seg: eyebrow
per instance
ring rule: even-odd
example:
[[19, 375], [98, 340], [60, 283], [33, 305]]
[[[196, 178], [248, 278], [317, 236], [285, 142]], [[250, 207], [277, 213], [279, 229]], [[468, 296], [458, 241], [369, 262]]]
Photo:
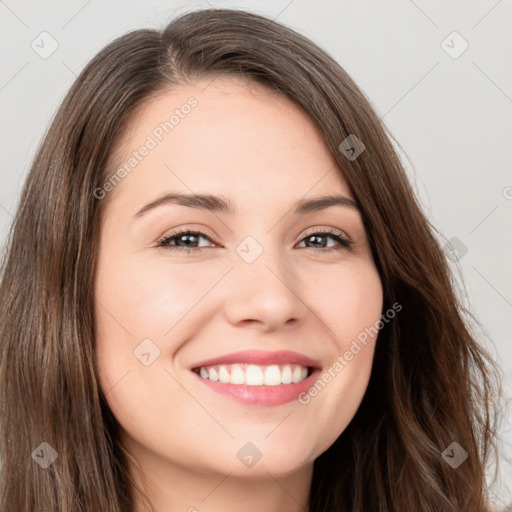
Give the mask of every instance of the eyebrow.
[[[236, 207], [230, 200], [222, 196], [218, 196], [209, 194], [182, 194], [170, 193], [162, 196], [144, 206], [136, 213], [135, 217], [141, 217], [149, 211], [161, 206], [169, 204], [176, 204], [188, 207], [233, 215], [237, 213]], [[292, 214], [297, 215], [319, 211], [334, 206], [339, 206], [348, 207], [360, 211], [358, 204], [351, 199], [344, 196], [336, 195], [331, 195], [305, 199], [301, 199], [292, 205]]]

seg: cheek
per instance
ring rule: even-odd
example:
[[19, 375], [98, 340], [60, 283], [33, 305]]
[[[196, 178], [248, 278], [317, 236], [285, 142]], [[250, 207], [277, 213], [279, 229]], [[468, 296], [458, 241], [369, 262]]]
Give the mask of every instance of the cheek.
[[173, 337], [168, 333], [179, 327], [181, 319], [197, 305], [206, 292], [218, 279], [214, 272], [205, 273], [198, 269], [176, 265], [172, 266], [159, 263], [151, 265], [134, 259], [129, 263], [106, 266], [98, 272], [96, 295], [97, 300], [103, 307], [98, 308], [98, 323], [109, 325], [118, 333], [123, 328], [129, 332], [134, 342], [138, 339], [151, 338], [160, 339]]
[[[154, 390], [166, 390], [174, 399], [176, 407], [187, 407], [178, 402], [179, 387], [161, 367], [168, 361], [167, 356], [174, 353], [188, 340], [190, 325], [188, 314], [219, 278], [214, 271], [205, 276], [203, 272], [194, 272], [188, 267], [160, 263], [149, 265], [137, 258], [123, 259], [122, 255], [110, 254], [99, 262], [95, 287], [96, 351], [100, 384], [114, 415], [124, 426], [130, 425], [132, 429], [140, 425], [140, 413], [134, 404], [145, 403], [145, 413], [154, 418], [166, 418], [169, 404], [153, 395]], [[147, 352], [152, 362], [149, 366], [144, 366], [144, 356]], [[145, 432], [138, 432], [142, 438]]]
[[318, 422], [324, 426], [323, 437], [318, 439], [316, 450], [321, 452], [328, 448], [345, 429], [356, 413], [365, 393], [371, 374], [374, 352], [383, 305], [383, 295], [380, 277], [374, 265], [368, 263], [355, 268], [339, 268], [333, 273], [322, 275], [315, 282], [326, 291], [322, 294], [317, 292], [315, 302], [318, 308], [315, 312], [329, 325], [332, 344], [332, 359], [325, 367], [318, 378], [307, 391], [299, 397], [299, 401]]
[[373, 263], [367, 262], [362, 262], [357, 265], [340, 266], [320, 273], [315, 274], [314, 285], [310, 293], [310, 305], [330, 329], [331, 336], [335, 339], [338, 351], [345, 351], [353, 339], [366, 330], [378, 323], [382, 311], [383, 295], [380, 277]]
[[203, 298], [225, 272], [225, 268], [212, 268], [211, 264], [206, 272], [198, 265], [171, 265], [165, 260], [159, 260], [150, 265], [136, 257], [128, 259], [113, 253], [98, 263], [95, 293], [96, 338], [98, 363], [104, 389], [110, 389], [128, 370], [133, 369], [130, 379], [146, 368], [137, 357], [149, 352], [151, 358], [156, 357], [156, 366], [179, 349], [188, 339], [194, 315], [208, 315], [206, 308], [209, 302]]

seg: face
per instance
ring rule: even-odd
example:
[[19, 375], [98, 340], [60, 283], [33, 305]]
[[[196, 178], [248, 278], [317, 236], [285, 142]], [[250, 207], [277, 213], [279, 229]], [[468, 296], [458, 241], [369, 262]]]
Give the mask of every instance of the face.
[[[382, 307], [382, 289], [360, 213], [337, 165], [310, 121], [293, 103], [259, 85], [249, 85], [234, 78], [218, 78], [212, 83], [198, 81], [150, 99], [131, 121], [112, 159], [122, 181], [106, 184], [95, 289], [96, 343], [101, 388], [121, 428], [123, 442], [143, 467], [174, 467], [196, 471], [248, 476], [289, 474], [309, 465], [336, 440], [354, 416], [369, 382], [376, 337], [370, 336], [355, 350], [354, 339], [379, 321]], [[193, 371], [201, 362], [243, 351], [263, 352], [264, 359], [251, 361], [235, 355], [228, 363], [205, 368], [207, 376], [228, 375], [235, 383], [211, 382]], [[212, 200], [205, 205], [160, 199], [169, 194], [213, 195], [229, 203], [236, 213], [216, 208]], [[342, 201], [323, 208], [297, 209], [297, 203], [326, 196], [342, 196]], [[236, 379], [254, 373], [253, 385], [237, 384]], [[277, 375], [275, 363], [282, 372], [280, 384], [270, 378]], [[301, 383], [303, 365], [312, 375]], [[256, 383], [268, 372], [268, 385]], [[262, 457], [251, 466], [248, 456]], [[273, 357], [280, 351], [290, 351], [280, 359]]]

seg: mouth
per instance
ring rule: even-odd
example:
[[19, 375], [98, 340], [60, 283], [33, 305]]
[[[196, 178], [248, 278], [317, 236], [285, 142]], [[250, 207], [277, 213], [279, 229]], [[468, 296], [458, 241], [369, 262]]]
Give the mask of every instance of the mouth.
[[227, 383], [238, 385], [253, 386], [270, 386], [285, 385], [302, 382], [310, 376], [316, 369], [311, 366], [304, 366], [296, 364], [268, 365], [261, 365], [242, 363], [234, 363], [236, 364], [209, 365], [193, 368], [192, 371], [200, 376], [200, 378], [214, 382]]
[[[236, 381], [233, 377], [233, 373], [229, 374], [229, 381], [226, 380], [226, 376], [220, 368], [218, 374], [225, 382], [218, 380], [210, 380], [209, 376], [213, 368], [209, 368], [207, 379], [204, 372], [206, 368], [200, 366], [199, 370], [194, 368], [191, 372], [195, 377], [200, 385], [205, 387], [207, 393], [213, 393], [212, 397], [217, 396], [222, 400], [231, 400], [252, 407], [268, 408], [288, 404], [300, 400], [300, 396], [308, 391], [320, 377], [321, 370], [310, 367], [306, 368], [307, 373], [304, 379], [304, 369], [299, 367], [300, 375], [294, 383], [292, 371], [292, 382], [286, 383], [290, 376], [286, 377], [287, 369], [282, 373], [280, 378], [272, 377], [273, 370], [268, 370], [271, 376], [268, 381], [268, 374], [263, 373], [263, 383], [260, 375], [252, 380], [250, 374], [248, 379]], [[200, 376], [202, 370], [205, 377]]]
[[319, 374], [322, 368], [319, 362], [300, 353], [289, 351], [279, 351], [273, 352], [254, 350], [246, 350], [195, 363], [189, 369], [194, 373], [206, 384], [218, 390], [228, 390], [237, 393], [243, 390], [247, 393], [251, 392], [269, 393], [271, 389], [278, 391], [286, 390], [290, 392], [295, 391], [311, 383], [311, 376]]

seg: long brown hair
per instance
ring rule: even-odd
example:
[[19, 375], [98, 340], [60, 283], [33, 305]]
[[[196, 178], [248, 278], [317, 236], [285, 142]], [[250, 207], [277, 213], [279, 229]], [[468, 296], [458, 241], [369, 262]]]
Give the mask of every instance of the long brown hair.
[[[117, 425], [98, 383], [95, 353], [94, 284], [101, 206], [105, 204], [94, 192], [110, 177], [109, 159], [130, 116], [154, 94], [200, 78], [234, 74], [263, 84], [291, 99], [313, 122], [332, 153], [359, 205], [384, 290], [384, 311], [397, 301], [403, 310], [380, 331], [369, 386], [355, 417], [335, 443], [315, 460], [310, 499], [310, 512], [387, 512], [396, 511], [483, 512], [489, 510], [485, 469], [495, 448], [499, 368], [477, 342], [434, 229], [420, 209], [387, 130], [360, 89], [338, 63], [308, 39], [281, 24], [254, 13], [225, 9], [209, 9], [183, 14], [162, 30], [136, 30], [116, 39], [95, 56], [78, 77], [60, 107], [38, 151], [26, 181], [9, 237], [0, 283], [0, 358], [1, 511], [124, 512], [132, 510], [135, 487], [127, 468], [127, 454], [119, 443]], [[466, 451], [469, 457], [456, 469], [446, 462], [441, 453], [454, 442]], [[356, 159], [349, 159], [339, 148], [348, 136], [356, 136], [366, 148]]]

